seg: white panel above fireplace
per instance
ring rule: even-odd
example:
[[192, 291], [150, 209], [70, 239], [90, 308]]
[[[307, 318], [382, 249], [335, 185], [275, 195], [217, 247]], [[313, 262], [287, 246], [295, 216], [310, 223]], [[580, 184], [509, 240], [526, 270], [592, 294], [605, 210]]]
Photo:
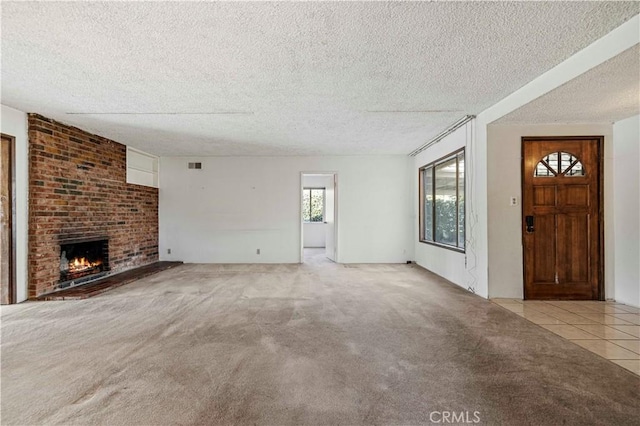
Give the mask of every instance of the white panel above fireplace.
[[158, 157], [152, 155], [127, 146], [127, 183], [148, 186], [158, 188]]

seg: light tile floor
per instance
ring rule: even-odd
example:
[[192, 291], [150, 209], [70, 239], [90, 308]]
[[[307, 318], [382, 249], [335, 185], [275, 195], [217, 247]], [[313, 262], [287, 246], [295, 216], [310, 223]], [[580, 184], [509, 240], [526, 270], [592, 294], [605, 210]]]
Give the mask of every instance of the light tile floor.
[[525, 301], [517, 299], [491, 299], [492, 302], [574, 343], [631, 371], [636, 374], [640, 375], [640, 309], [633, 307], [613, 302], [585, 301]]

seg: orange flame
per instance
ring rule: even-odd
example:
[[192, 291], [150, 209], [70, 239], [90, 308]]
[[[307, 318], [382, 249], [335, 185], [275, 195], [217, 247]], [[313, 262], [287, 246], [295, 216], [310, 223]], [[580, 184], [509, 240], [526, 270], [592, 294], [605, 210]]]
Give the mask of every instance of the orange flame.
[[101, 263], [100, 261], [92, 262], [83, 257], [79, 258], [72, 259], [69, 263], [69, 271], [73, 272], [77, 272], [89, 269], [100, 265]]

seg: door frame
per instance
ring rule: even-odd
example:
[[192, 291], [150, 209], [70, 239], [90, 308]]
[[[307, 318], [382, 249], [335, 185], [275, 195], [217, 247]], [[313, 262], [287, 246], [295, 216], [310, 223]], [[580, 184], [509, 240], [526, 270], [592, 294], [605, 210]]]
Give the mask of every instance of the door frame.
[[15, 137], [4, 133], [0, 133], [1, 138], [9, 143], [9, 195], [9, 231], [10, 235], [9, 246], [9, 260], [8, 264], [9, 276], [9, 281], [7, 290], [8, 294], [8, 303], [11, 304], [17, 303], [16, 263], [16, 191], [15, 154]]
[[[592, 139], [597, 140], [598, 168], [599, 177], [597, 181], [598, 185], [598, 242], [599, 264], [598, 273], [597, 300], [604, 301], [605, 297], [604, 275], [605, 267], [604, 209], [604, 146], [605, 138], [601, 135], [596, 136], [588, 135], [583, 136], [525, 136], [521, 137], [521, 199], [524, 200], [525, 192], [525, 167], [524, 148], [525, 142], [536, 141], [566, 141]], [[525, 217], [524, 202], [521, 202], [521, 214], [520, 227], [522, 250], [523, 256], [522, 261], [523, 269], [523, 299], [527, 301], [526, 280], [526, 263], [525, 236], [523, 222]]]
[[334, 184], [334, 236], [335, 258], [335, 263], [339, 263], [338, 231], [339, 222], [338, 215], [339, 208], [338, 207], [338, 173], [334, 171], [304, 171], [299, 173], [299, 182], [298, 213], [298, 220], [300, 228], [299, 253], [299, 262], [300, 264], [304, 263], [304, 226], [302, 208], [302, 194], [304, 187], [303, 179], [305, 175], [329, 175], [333, 176]]

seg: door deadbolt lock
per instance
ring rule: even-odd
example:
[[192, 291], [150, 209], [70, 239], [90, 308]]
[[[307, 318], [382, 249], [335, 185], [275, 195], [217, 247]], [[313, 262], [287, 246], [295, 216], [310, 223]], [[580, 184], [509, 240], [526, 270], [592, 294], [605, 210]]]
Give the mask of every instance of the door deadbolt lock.
[[532, 216], [527, 216], [525, 217], [526, 227], [526, 232], [529, 233], [533, 233], [534, 231], [534, 217]]

